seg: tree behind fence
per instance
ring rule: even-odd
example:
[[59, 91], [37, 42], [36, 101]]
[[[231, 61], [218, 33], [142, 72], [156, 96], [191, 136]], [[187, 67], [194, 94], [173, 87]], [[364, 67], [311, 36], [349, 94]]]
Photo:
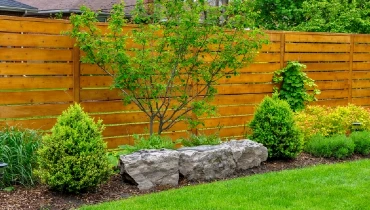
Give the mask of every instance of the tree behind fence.
[[[77, 102], [81, 103], [85, 110], [96, 119], [102, 119], [106, 127], [103, 134], [110, 149], [122, 144], [133, 144], [132, 134], [142, 134], [149, 125], [145, 115], [134, 105], [122, 105], [120, 91], [109, 89], [112, 79], [96, 66], [79, 63], [80, 51], [73, 46], [73, 40], [66, 36], [60, 35], [60, 32], [69, 30], [71, 26], [67, 21], [0, 16], [0, 126], [11, 125], [20, 125], [27, 128], [49, 130], [56, 121], [56, 117], [72, 103]], [[217, 86], [218, 93], [213, 102], [218, 108], [218, 116], [204, 120], [206, 126], [190, 132], [185, 123], [178, 123], [166, 134], [174, 138], [186, 136], [188, 132], [213, 133], [219, 131], [221, 136], [231, 138], [242, 138], [246, 131], [245, 124], [250, 121], [253, 115], [255, 105], [259, 103], [265, 95], [271, 95], [273, 85], [271, 83], [273, 71], [284, 67], [287, 61], [296, 60], [307, 65], [306, 73], [315, 80], [322, 92], [318, 97], [319, 101], [313, 104], [335, 106], [351, 103], [363, 106], [370, 106], [370, 35], [283, 32], [267, 31], [271, 43], [263, 47], [255, 61], [251, 66], [241, 69], [240, 74], [229, 79], [222, 79]], [[131, 30], [133, 26], [127, 26], [125, 30]]]

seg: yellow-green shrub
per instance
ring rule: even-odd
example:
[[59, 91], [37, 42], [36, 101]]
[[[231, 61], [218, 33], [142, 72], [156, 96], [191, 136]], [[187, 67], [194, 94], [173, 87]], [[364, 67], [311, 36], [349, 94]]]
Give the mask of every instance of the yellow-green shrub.
[[93, 119], [86, 114], [77, 103], [65, 111], [58, 118], [57, 122], [53, 128], [51, 134], [43, 137], [42, 146], [38, 152], [39, 158], [38, 160], [39, 168], [37, 172], [42, 182], [46, 184], [52, 189], [56, 191], [78, 193], [97, 187], [101, 183], [108, 180], [112, 172], [105, 149], [106, 145], [102, 138], [102, 131], [104, 128], [101, 121], [95, 123]]
[[324, 106], [307, 106], [305, 110], [295, 113], [295, 119], [298, 126], [301, 130], [304, 135], [306, 141], [312, 137], [313, 135], [318, 134], [325, 136], [330, 136], [338, 134], [346, 134], [350, 131], [353, 130], [352, 123], [356, 122], [360, 122], [361, 124], [360, 130], [370, 130], [370, 112], [368, 109], [350, 104], [347, 106], [330, 107]]

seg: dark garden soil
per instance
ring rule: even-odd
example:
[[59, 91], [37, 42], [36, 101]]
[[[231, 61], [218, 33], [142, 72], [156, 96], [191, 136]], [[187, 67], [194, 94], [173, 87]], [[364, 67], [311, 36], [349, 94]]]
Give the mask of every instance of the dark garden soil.
[[[116, 200], [142, 194], [152, 193], [169, 189], [172, 187], [159, 187], [154, 190], [146, 192], [140, 192], [135, 186], [123, 183], [119, 175], [113, 175], [109, 181], [94, 192], [91, 192], [78, 195], [67, 195], [49, 191], [46, 186], [40, 185], [33, 188], [27, 188], [16, 186], [15, 190], [11, 192], [0, 191], [0, 209], [73, 209], [85, 204], [93, 204], [111, 200]], [[307, 154], [301, 154], [296, 160], [270, 160], [261, 164], [261, 166], [234, 174], [231, 178], [246, 176], [274, 171], [305, 167], [313, 165], [323, 164], [327, 164], [357, 160], [366, 158], [370, 158], [370, 155], [366, 156], [362, 156], [356, 155], [348, 159], [340, 160], [320, 158], [316, 158]], [[202, 182], [188, 182], [187, 180], [181, 179], [178, 188], [189, 185], [194, 185]]]

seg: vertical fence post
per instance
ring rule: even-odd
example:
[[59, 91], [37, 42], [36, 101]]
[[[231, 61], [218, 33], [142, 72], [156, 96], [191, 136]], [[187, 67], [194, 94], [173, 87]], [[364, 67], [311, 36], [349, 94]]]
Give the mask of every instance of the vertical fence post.
[[74, 44], [73, 51], [73, 98], [75, 103], [79, 103], [80, 101], [80, 51], [79, 47]]
[[349, 67], [349, 73], [348, 90], [348, 103], [352, 103], [352, 82], [353, 62], [354, 45], [354, 34], [351, 34], [350, 37], [350, 50]]
[[281, 32], [280, 37], [280, 69], [284, 68], [284, 63], [285, 61], [284, 62], [285, 57], [284, 59], [285, 53], [285, 32]]

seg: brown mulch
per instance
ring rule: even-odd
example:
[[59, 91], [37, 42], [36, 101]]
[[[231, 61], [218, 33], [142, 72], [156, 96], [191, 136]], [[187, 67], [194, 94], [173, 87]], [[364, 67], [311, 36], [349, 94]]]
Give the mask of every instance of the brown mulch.
[[[120, 175], [113, 175], [110, 180], [95, 191], [77, 195], [62, 194], [48, 190], [46, 186], [38, 185], [32, 188], [25, 188], [17, 185], [15, 190], [11, 192], [0, 191], [0, 209], [73, 209], [85, 204], [93, 204], [111, 200], [116, 200], [130, 197], [136, 195], [156, 192], [166, 190], [172, 187], [159, 187], [151, 191], [141, 192], [135, 186], [122, 182]], [[357, 160], [366, 158], [370, 158], [370, 155], [366, 156], [362, 156], [356, 155], [348, 159], [340, 160], [322, 158], [318, 158], [302, 153], [297, 159], [291, 160], [270, 160], [261, 164], [261, 166], [236, 173], [232, 178], [270, 172], [303, 167], [321, 164], [327, 164]], [[187, 180], [181, 178], [179, 188], [188, 185], [193, 185], [201, 183], [188, 182]]]

